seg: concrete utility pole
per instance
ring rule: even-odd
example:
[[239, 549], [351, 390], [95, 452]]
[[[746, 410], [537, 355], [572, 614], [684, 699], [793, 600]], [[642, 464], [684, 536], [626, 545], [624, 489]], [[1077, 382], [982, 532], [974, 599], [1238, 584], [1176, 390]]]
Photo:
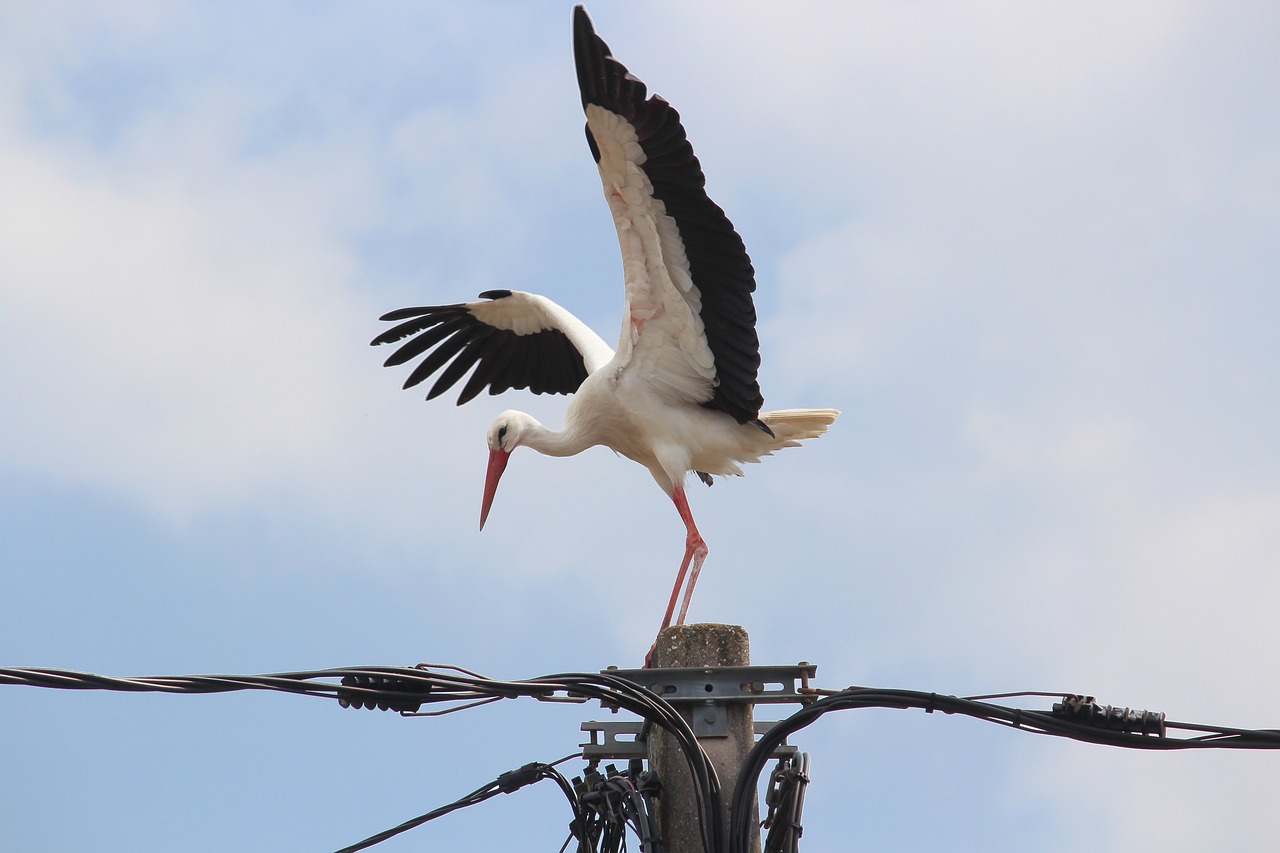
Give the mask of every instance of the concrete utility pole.
[[[722, 785], [721, 809], [728, 827], [730, 798], [745, 760], [754, 745], [754, 704], [737, 702], [732, 704], [678, 705], [680, 712], [690, 724], [716, 770]], [[685, 760], [678, 746], [667, 733], [655, 728], [648, 740], [648, 765], [657, 771], [663, 783], [663, 794], [660, 801], [659, 820], [665, 853], [703, 853], [692, 780]], [[695, 624], [668, 628], [658, 638], [652, 661], [652, 676], [660, 680], [665, 669], [683, 670], [716, 667], [746, 667], [750, 665], [749, 639], [746, 630], [739, 626], [712, 624]], [[757, 804], [755, 805], [750, 851], [759, 853], [761, 847]]]
[[[747, 631], [738, 625], [697, 624], [667, 628], [658, 638], [650, 667], [639, 669], [608, 668], [603, 673], [622, 678], [651, 691], [682, 715], [717, 773], [721, 787], [720, 810], [728, 833], [731, 800], [747, 759], [755, 746], [755, 735], [768, 732], [774, 723], [754, 721], [754, 706], [761, 704], [803, 704], [816, 698], [808, 683], [818, 667], [806, 662], [788, 666], [751, 666]], [[677, 742], [659, 727], [627, 721], [590, 721], [582, 723], [582, 731], [590, 733], [590, 742], [583, 744], [583, 757], [591, 761], [644, 758], [661, 779], [663, 790], [657, 814], [664, 853], [704, 853], [695, 786], [685, 757]], [[761, 851], [757, 795], [751, 794], [748, 853]], [[772, 759], [796, 757], [796, 748], [783, 743], [774, 747]]]

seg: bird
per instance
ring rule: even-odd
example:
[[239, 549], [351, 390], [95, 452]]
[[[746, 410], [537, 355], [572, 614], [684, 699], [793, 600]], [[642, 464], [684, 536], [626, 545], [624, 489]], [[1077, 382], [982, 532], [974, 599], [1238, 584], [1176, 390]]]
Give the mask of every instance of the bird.
[[706, 195], [705, 177], [675, 108], [631, 74], [598, 35], [583, 5], [573, 9], [573, 49], [588, 142], [618, 234], [624, 274], [625, 309], [616, 351], [585, 323], [545, 296], [514, 290], [487, 290], [473, 302], [399, 309], [380, 318], [397, 324], [373, 338], [373, 346], [403, 342], [383, 364], [395, 367], [422, 357], [403, 384], [408, 390], [440, 371], [425, 399], [431, 400], [450, 389], [474, 366], [456, 401], [464, 405], [486, 389], [491, 396], [517, 388], [540, 394], [572, 394], [560, 431], [550, 429], [528, 414], [510, 409], [496, 416], [486, 431], [489, 456], [479, 520], [482, 531], [512, 452], [523, 446], [552, 457], [572, 456], [600, 444], [644, 466], [673, 503], [685, 527], [685, 550], [659, 631], [684, 623], [708, 548], [695, 523], [684, 485], [691, 473], [710, 486], [714, 476], [742, 476], [741, 466], [823, 434], [841, 413], [829, 408], [765, 411], [757, 376], [760, 360], [754, 301], [755, 272], [744, 244], [723, 210]]

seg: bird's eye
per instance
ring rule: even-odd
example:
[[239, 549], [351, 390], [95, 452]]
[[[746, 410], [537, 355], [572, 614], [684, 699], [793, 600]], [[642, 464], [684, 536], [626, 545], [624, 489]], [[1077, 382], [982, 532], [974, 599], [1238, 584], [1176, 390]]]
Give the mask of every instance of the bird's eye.
[[504, 425], [499, 429], [498, 434], [498, 438], [500, 446], [505, 439], [508, 429], [508, 427]]

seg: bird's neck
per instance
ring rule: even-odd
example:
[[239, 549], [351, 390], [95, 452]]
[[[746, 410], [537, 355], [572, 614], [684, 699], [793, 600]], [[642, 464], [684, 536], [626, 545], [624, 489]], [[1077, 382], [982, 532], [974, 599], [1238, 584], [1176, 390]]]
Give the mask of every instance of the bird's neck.
[[544, 455], [559, 457], [565, 457], [575, 455], [584, 451], [595, 443], [584, 437], [582, 433], [567, 424], [565, 429], [559, 431], [551, 430], [538, 423], [528, 430], [522, 443]]

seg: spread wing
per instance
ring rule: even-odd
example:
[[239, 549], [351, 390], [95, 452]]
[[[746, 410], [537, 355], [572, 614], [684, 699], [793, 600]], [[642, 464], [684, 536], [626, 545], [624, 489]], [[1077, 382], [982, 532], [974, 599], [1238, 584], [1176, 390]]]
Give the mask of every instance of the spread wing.
[[574, 7], [575, 64], [587, 123], [587, 139], [599, 168], [605, 195], [618, 230], [625, 277], [627, 315], [624, 319], [616, 363], [632, 378], [649, 382], [662, 393], [724, 411], [743, 424], [756, 419], [763, 402], [756, 375], [760, 362], [753, 301], [754, 271], [743, 242], [724, 213], [705, 193], [705, 178], [675, 109], [660, 96], [647, 96], [645, 84], [631, 75], [596, 34], [584, 8]]
[[574, 393], [589, 374], [610, 361], [614, 353], [595, 332], [563, 308], [545, 297], [517, 291], [497, 290], [480, 293], [481, 302], [401, 309], [381, 316], [382, 321], [403, 321], [374, 338], [372, 345], [389, 344], [408, 338], [383, 364], [395, 367], [425, 355], [403, 384], [407, 390], [444, 368], [426, 397], [434, 399], [458, 382], [472, 366], [477, 366], [459, 395], [458, 406], [469, 401], [487, 387], [492, 396], [509, 389], [528, 389], [535, 393]]

